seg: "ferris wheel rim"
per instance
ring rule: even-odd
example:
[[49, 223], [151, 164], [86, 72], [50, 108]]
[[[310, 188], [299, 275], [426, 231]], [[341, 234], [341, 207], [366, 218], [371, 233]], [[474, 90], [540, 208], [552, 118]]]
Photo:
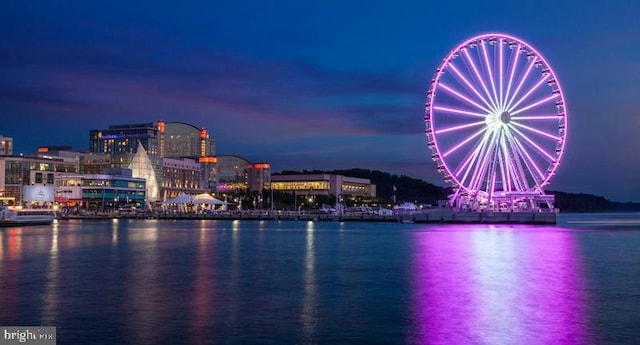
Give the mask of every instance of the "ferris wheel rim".
[[[460, 56], [465, 49], [473, 44], [481, 44], [484, 50], [487, 42], [492, 44], [499, 40], [499, 44], [507, 43], [510, 45], [514, 43], [518, 44], [518, 54], [522, 51], [528, 51], [533, 53], [534, 61], [529, 69], [535, 64], [536, 59], [540, 61], [543, 66], [547, 68], [552, 80], [556, 84], [558, 113], [557, 118], [561, 119], [561, 124], [558, 128], [559, 134], [558, 140], [559, 146], [556, 150], [556, 156], [550, 160], [546, 173], [539, 183], [534, 183], [533, 190], [540, 191], [555, 174], [565, 151], [568, 124], [567, 117], [568, 111], [562, 87], [553, 68], [542, 54], [528, 42], [516, 36], [497, 32], [478, 34], [465, 40], [449, 52], [439, 65], [429, 87], [427, 94], [427, 103], [425, 119], [427, 128], [426, 132], [430, 147], [434, 153], [432, 156], [438, 165], [438, 169], [445, 174], [445, 181], [450, 180], [455, 186], [469, 193], [476, 193], [480, 190], [472, 190], [459, 180], [452, 170], [447, 161], [443, 156], [433, 122], [434, 118], [434, 99], [439, 87], [445, 87], [441, 82], [442, 73], [449, 67], [456, 69], [451, 62], [455, 55]], [[493, 99], [486, 88], [489, 100], [493, 104]], [[492, 72], [487, 59], [487, 67], [490, 74]], [[495, 85], [492, 85], [494, 94], [497, 100]], [[504, 96], [501, 88], [500, 97]], [[484, 99], [486, 106], [491, 107]], [[494, 83], [493, 76], [490, 83]], [[507, 112], [507, 117], [511, 116]], [[502, 80], [500, 80], [501, 85], [502, 89]], [[485, 59], [487, 54], [485, 50]], [[468, 115], [474, 115], [468, 112]], [[502, 52], [500, 58], [502, 59]]]

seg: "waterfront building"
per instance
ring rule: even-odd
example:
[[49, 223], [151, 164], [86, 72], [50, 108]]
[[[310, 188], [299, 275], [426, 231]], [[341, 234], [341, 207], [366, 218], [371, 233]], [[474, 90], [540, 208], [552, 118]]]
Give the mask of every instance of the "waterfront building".
[[[154, 178], [159, 186], [170, 185], [175, 185], [175, 181], [170, 181], [165, 184], [163, 180], [165, 174], [164, 169], [163, 158], [191, 158], [200, 164], [199, 175], [198, 190], [205, 189], [211, 191], [215, 190], [216, 175], [215, 142], [209, 135], [206, 129], [180, 122], [170, 122], [158, 121], [153, 123], [122, 125], [113, 125], [106, 129], [90, 130], [90, 152], [95, 155], [105, 154], [110, 156], [98, 156], [86, 157], [84, 168], [87, 172], [100, 172], [101, 168], [109, 167], [114, 168], [128, 168], [138, 148], [138, 144], [142, 145], [147, 155], [155, 174]], [[155, 193], [149, 189], [147, 196], [151, 199], [155, 198]], [[164, 194], [161, 190], [159, 195]], [[133, 172], [136, 177], [137, 172]], [[169, 194], [173, 193], [168, 190]]]
[[325, 195], [338, 197], [343, 196], [351, 196], [376, 197], [376, 185], [371, 183], [369, 179], [351, 177], [333, 174], [304, 174], [282, 175], [275, 174], [271, 176], [271, 187], [273, 191], [292, 192], [297, 195]]
[[8, 156], [13, 155], [13, 138], [9, 137], [5, 137], [1, 135], [0, 136], [0, 155], [4, 156]]
[[270, 188], [271, 176], [270, 165], [267, 163], [252, 163], [244, 158], [233, 155], [220, 155], [216, 157], [217, 159], [217, 173], [216, 192], [221, 193], [239, 194], [248, 193], [261, 193], [262, 190]]
[[149, 155], [156, 156], [161, 156], [160, 146], [163, 134], [159, 125], [152, 123], [144, 123], [142, 124], [116, 125], [112, 125], [105, 129], [98, 129], [90, 130], [90, 142], [89, 151], [95, 153], [108, 153], [114, 155], [136, 154], [139, 142], [143, 146]]
[[129, 207], [144, 208], [146, 197], [146, 180], [143, 178], [136, 178], [132, 176], [132, 170], [128, 169], [108, 169], [109, 174], [68, 174], [66, 173], [56, 174], [55, 181], [55, 201], [67, 207], [75, 207], [89, 209], [114, 209], [122, 207]]
[[23, 195], [23, 186], [38, 184], [44, 186], [53, 184], [55, 179], [55, 173], [78, 173], [79, 168], [77, 159], [61, 157], [27, 156], [0, 156], [0, 199], [3, 203], [12, 204], [22, 204], [24, 200]]
[[215, 156], [215, 141], [209, 135], [206, 129], [202, 128], [198, 128], [190, 124], [179, 122], [168, 122], [158, 121], [158, 127], [163, 131], [162, 140], [163, 140], [161, 153], [163, 157], [210, 157]]
[[189, 194], [199, 194], [209, 192], [201, 183], [201, 163], [195, 160], [188, 158], [168, 158], [164, 157], [162, 162], [163, 166], [163, 175], [161, 189], [161, 195], [163, 200], [174, 198], [182, 193]]
[[154, 165], [141, 143], [139, 143], [137, 151], [129, 162], [128, 169], [132, 169], [132, 176], [138, 178], [142, 178], [146, 180], [146, 190], [147, 202], [151, 203], [159, 200], [160, 193], [159, 186], [163, 183], [157, 179], [162, 176], [162, 174], [158, 175], [155, 168], [161, 160], [157, 160]]

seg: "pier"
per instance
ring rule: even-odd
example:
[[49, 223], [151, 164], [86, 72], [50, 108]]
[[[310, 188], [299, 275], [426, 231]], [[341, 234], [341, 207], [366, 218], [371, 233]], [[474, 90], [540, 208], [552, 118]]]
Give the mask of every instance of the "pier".
[[154, 212], [90, 212], [79, 214], [59, 215], [58, 220], [81, 219], [85, 220], [94, 219], [148, 219], [171, 220], [242, 220], [265, 221], [320, 221], [343, 222], [380, 222], [403, 223], [434, 223], [453, 224], [457, 223], [478, 224], [556, 224], [557, 211], [503, 212], [491, 212], [461, 211], [439, 208], [429, 209], [383, 215], [361, 212], [351, 212], [340, 214], [307, 213], [292, 211], [255, 210], [249, 211], [233, 211], [213, 213], [176, 213]]

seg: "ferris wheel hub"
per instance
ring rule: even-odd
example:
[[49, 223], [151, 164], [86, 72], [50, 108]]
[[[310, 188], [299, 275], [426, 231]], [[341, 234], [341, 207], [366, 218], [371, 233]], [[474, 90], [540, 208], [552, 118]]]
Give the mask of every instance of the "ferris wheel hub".
[[508, 124], [511, 120], [511, 114], [507, 111], [505, 111], [500, 114], [500, 120], [501, 120], [503, 124]]

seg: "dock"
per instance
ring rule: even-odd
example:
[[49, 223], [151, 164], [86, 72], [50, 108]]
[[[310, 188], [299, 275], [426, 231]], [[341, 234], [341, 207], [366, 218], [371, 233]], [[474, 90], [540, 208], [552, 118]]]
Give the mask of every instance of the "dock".
[[71, 214], [58, 217], [59, 220], [76, 219], [137, 219], [182, 220], [243, 220], [266, 221], [318, 221], [341, 222], [381, 222], [404, 223], [479, 224], [556, 224], [557, 218], [557, 211], [542, 210], [536, 211], [502, 212], [482, 211], [459, 211], [441, 208], [436, 208], [381, 215], [373, 213], [351, 212], [340, 214], [304, 213], [306, 212], [261, 210], [243, 211], [233, 211], [214, 213], [176, 213], [154, 212], [89, 212], [81, 214]]

